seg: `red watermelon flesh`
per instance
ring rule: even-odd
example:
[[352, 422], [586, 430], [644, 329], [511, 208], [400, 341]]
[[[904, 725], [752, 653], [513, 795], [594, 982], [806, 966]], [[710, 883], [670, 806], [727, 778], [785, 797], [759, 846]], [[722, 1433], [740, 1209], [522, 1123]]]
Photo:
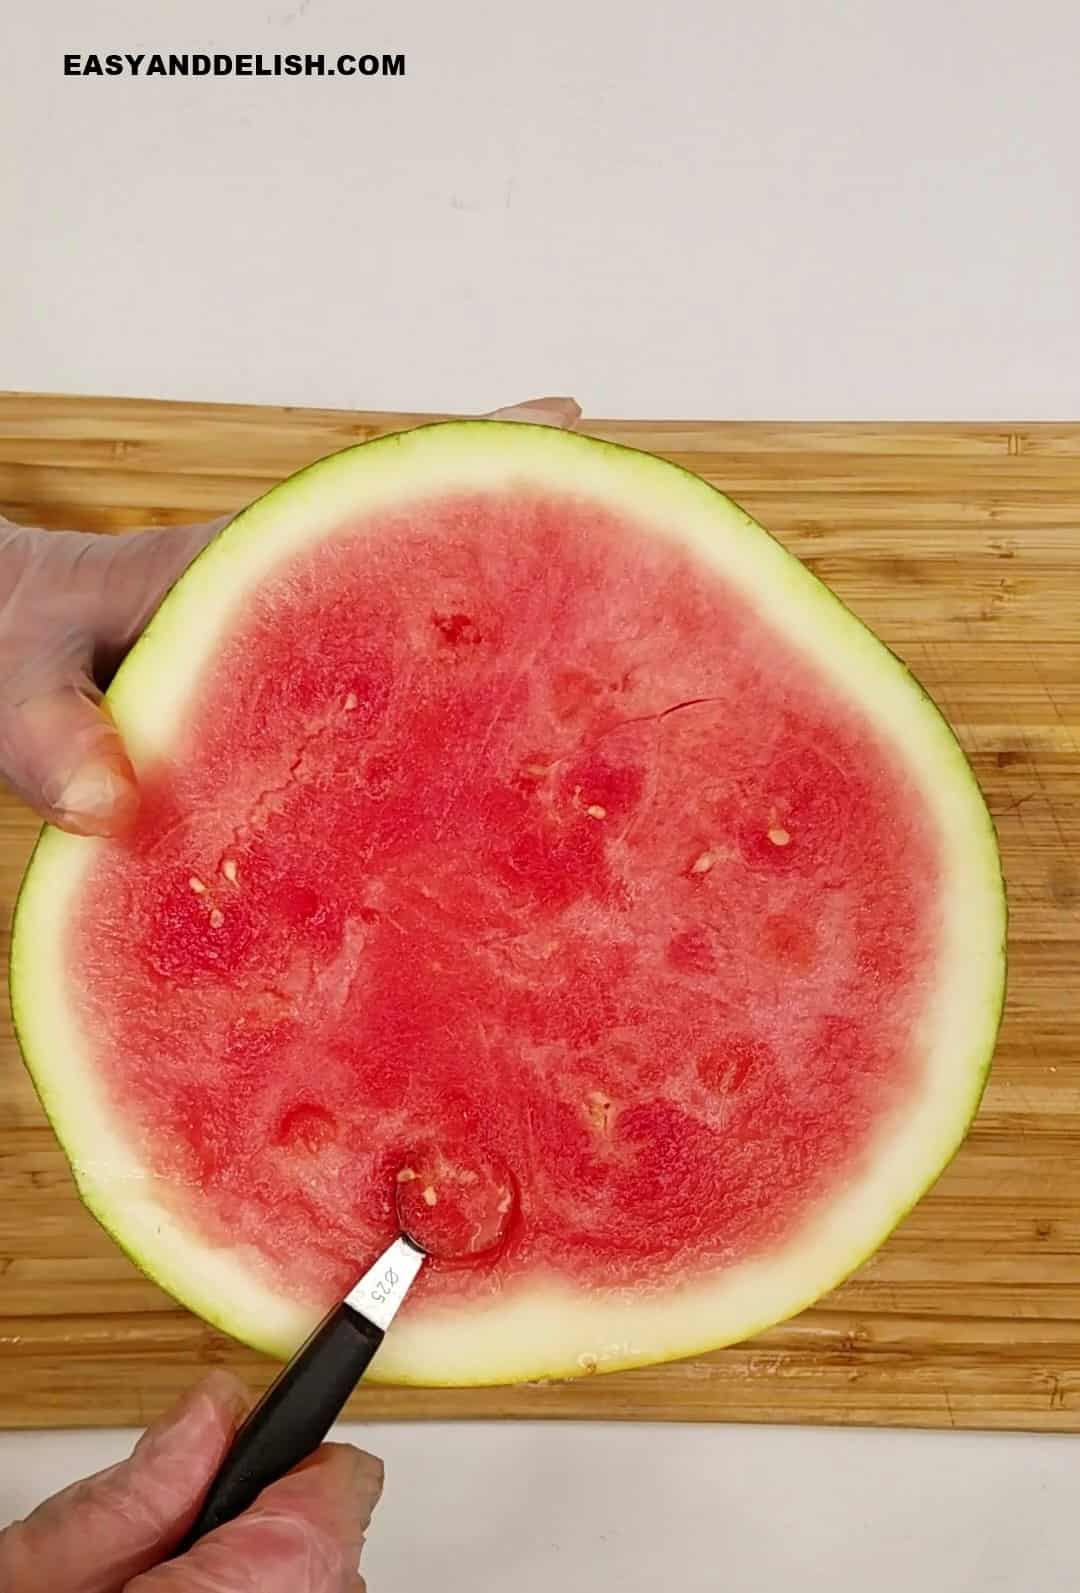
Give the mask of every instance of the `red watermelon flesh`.
[[893, 1117], [927, 1085], [927, 1055], [916, 1039], [944, 957], [944, 835], [889, 727], [843, 694], [769, 609], [678, 538], [658, 533], [653, 505], [636, 514], [567, 488], [516, 483], [492, 489], [401, 492], [391, 504], [355, 508], [248, 584], [169, 732], [168, 756], [145, 768], [143, 816], [128, 843], [98, 847], [64, 931], [63, 954], [88, 1066], [171, 1220], [208, 1250], [235, 1252], [272, 1295], [311, 1318], [345, 1290], [396, 1229], [395, 1200], [435, 1256], [406, 1311], [479, 1310], [540, 1287], [650, 1300], [781, 1252], [872, 1171]]
[[111, 1093], [152, 1145], [155, 1172], [196, 1194], [198, 1223], [251, 1242], [305, 1298], [327, 1300], [390, 1235], [395, 1176], [426, 1140], [464, 1161], [497, 1158], [522, 1188], [519, 1223], [497, 1259], [428, 1276], [427, 1289], [460, 1294], [537, 1266], [620, 1287], [753, 1252], [792, 1225], [853, 1164], [898, 1088], [911, 1087], [911, 999], [932, 959], [938, 857], [899, 768], [867, 726], [846, 719], [767, 622], [671, 546], [558, 498], [490, 498], [404, 506], [392, 521], [347, 529], [264, 584], [192, 703], [174, 773], [150, 796], [134, 842], [97, 870], [73, 948]]

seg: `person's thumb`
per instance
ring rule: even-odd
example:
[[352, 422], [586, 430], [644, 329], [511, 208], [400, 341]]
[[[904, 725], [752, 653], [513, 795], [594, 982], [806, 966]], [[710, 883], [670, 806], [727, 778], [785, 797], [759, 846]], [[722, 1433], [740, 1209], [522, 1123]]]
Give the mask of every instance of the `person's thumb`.
[[72, 1487], [44, 1503], [27, 1518], [0, 1533], [0, 1587], [19, 1593], [112, 1593], [162, 1559], [189, 1528], [208, 1485], [221, 1462], [247, 1400], [242, 1385], [228, 1373], [215, 1371], [141, 1437], [130, 1459]]
[[115, 835], [123, 832], [135, 817], [139, 801], [135, 773], [100, 692], [183, 569], [226, 521], [211, 524], [115, 536], [43, 531], [0, 523], [0, 774], [40, 816], [65, 829], [84, 834]]
[[49, 822], [83, 835], [115, 835], [123, 833], [135, 819], [139, 798], [134, 770], [98, 689], [87, 677], [74, 675], [66, 681], [49, 683], [17, 704], [8, 705], [0, 718], [0, 761], [14, 790]]

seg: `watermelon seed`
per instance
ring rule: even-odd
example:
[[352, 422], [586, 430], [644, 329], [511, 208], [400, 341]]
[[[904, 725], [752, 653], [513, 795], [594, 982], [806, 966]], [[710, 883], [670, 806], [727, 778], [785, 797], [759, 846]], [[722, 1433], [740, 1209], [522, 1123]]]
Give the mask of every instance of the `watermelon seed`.
[[767, 834], [770, 841], [775, 845], [781, 847], [788, 845], [791, 838], [789, 832], [782, 828], [770, 828]]
[[600, 821], [606, 817], [607, 810], [602, 806], [598, 804], [593, 804], [586, 808], [587, 815]]
[[609, 1135], [615, 1114], [615, 1108], [610, 1098], [600, 1091], [591, 1091], [586, 1097], [584, 1105], [586, 1115], [591, 1125], [599, 1134]]
[[344, 711], [349, 712], [355, 710], [358, 704], [358, 700], [355, 693], [350, 692], [346, 697], [344, 703]]
[[396, 1180], [398, 1184], [403, 1184], [415, 1180], [418, 1175], [415, 1170], [409, 1167], [404, 1167], [398, 1172]]
[[220, 928], [224, 922], [224, 915], [220, 910], [215, 908], [209, 915], [209, 922], [212, 928]]
[[238, 872], [236, 860], [227, 857], [222, 864], [222, 872], [226, 880], [232, 883], [236, 883]]
[[197, 877], [193, 876], [189, 880], [189, 886], [192, 891], [197, 894], [204, 894], [206, 890], [206, 886], [202, 880]]
[[704, 852], [696, 859], [691, 868], [691, 873], [696, 874], [704, 874], [711, 870], [714, 865], [715, 860], [712, 854], [708, 852]]
[[429, 1185], [422, 1191], [422, 1197], [425, 1203], [429, 1207], [434, 1207], [437, 1203], [438, 1198], [435, 1189]]

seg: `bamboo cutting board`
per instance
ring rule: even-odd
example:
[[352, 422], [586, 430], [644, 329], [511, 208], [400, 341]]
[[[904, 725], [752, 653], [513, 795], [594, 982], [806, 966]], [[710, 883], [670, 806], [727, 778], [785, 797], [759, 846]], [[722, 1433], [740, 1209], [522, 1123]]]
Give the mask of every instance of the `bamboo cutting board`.
[[[906, 660], [947, 713], [972, 759], [1000, 831], [1011, 904], [1011, 989], [992, 1082], [971, 1137], [951, 1169], [873, 1261], [817, 1309], [747, 1345], [683, 1364], [567, 1384], [492, 1391], [361, 1391], [350, 1410], [364, 1418], [513, 1417], [781, 1421], [1080, 1431], [1080, 612], [1080, 426], [603, 423], [588, 430], [664, 454], [724, 487], [811, 566]], [[138, 1274], [83, 1210], [19, 1061], [5, 1006], [0, 1037], [0, 1425], [15, 1427], [144, 1423], [210, 1363], [228, 1363], [259, 1386], [273, 1369], [186, 1314]], [[323, 454], [419, 417], [10, 395], [0, 397], [0, 510], [15, 521], [104, 531], [209, 518], [240, 507], [279, 478]], [[8, 798], [0, 811], [0, 888], [6, 920], [36, 826]]]

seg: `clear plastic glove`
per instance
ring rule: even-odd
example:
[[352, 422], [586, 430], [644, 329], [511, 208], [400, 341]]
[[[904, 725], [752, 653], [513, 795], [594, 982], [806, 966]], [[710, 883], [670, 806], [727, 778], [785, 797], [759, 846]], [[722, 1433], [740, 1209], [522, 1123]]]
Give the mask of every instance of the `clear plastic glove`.
[[[229, 517], [206, 525], [105, 536], [74, 532], [48, 532], [0, 521], [0, 774], [37, 813], [63, 829], [82, 834], [112, 835], [124, 832], [138, 811], [138, 793], [134, 771], [102, 701], [102, 689], [179, 575]], [[550, 397], [498, 410], [491, 418], [537, 422], [559, 427], [573, 427], [581, 411], [572, 399]]]
[[0, 1533], [0, 1588], [16, 1593], [363, 1593], [365, 1585], [357, 1570], [366, 1530], [382, 1489], [382, 1463], [350, 1446], [329, 1444], [262, 1494], [245, 1514], [208, 1535], [177, 1560], [166, 1560], [189, 1528], [247, 1406], [245, 1390], [229, 1373], [215, 1371], [142, 1436], [128, 1460], [69, 1488]]

